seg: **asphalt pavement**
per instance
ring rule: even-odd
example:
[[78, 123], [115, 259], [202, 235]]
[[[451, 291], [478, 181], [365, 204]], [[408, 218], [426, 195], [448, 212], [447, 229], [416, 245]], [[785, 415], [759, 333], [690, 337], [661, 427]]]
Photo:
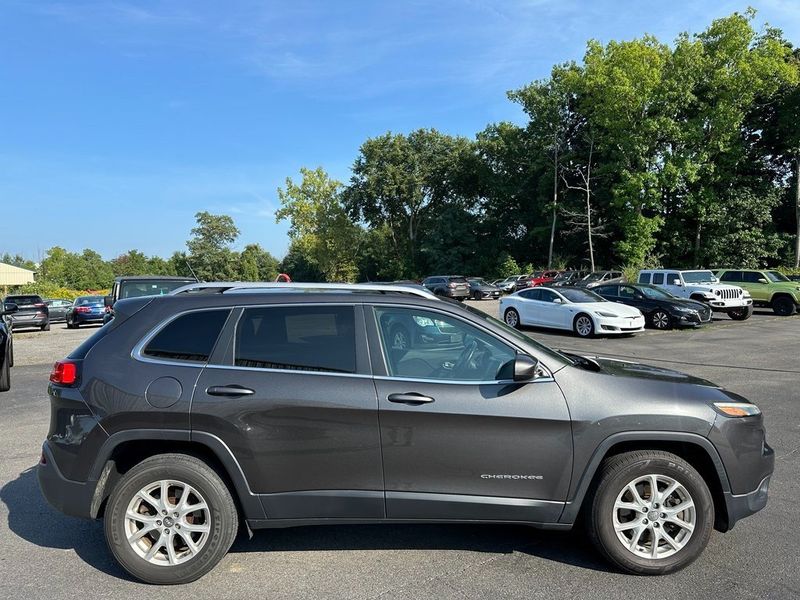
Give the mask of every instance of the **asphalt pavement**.
[[[760, 311], [747, 322], [733, 322], [723, 316], [707, 327], [693, 331], [649, 332], [625, 339], [579, 340], [569, 335], [529, 329], [528, 335], [551, 346], [592, 354], [633, 359], [677, 369], [715, 381], [757, 402], [765, 414], [769, 442], [776, 450], [776, 468], [767, 509], [741, 522], [728, 534], [715, 533], [701, 558], [682, 572], [659, 578], [632, 577], [612, 571], [580, 531], [546, 532], [519, 526], [468, 525], [332, 526], [257, 531], [251, 541], [243, 533], [220, 565], [204, 579], [181, 588], [161, 589], [134, 582], [118, 567], [105, 546], [101, 523], [68, 518], [47, 506], [39, 493], [35, 470], [50, 418], [46, 387], [49, 367], [91, 333], [92, 327], [75, 331], [54, 324], [52, 332], [16, 333], [12, 391], [0, 395], [3, 416], [0, 425], [0, 598], [48, 599], [156, 597], [170, 592], [184, 598], [351, 598], [356, 599], [573, 598], [612, 599], [711, 598], [800, 598], [800, 521], [794, 500], [800, 497], [800, 316], [782, 318]], [[479, 307], [496, 314], [497, 302], [480, 302]]]

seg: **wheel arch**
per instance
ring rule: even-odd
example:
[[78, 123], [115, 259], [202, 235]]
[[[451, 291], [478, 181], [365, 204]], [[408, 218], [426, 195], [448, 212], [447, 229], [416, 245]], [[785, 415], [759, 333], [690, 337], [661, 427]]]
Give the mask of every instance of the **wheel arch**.
[[776, 299], [785, 298], [789, 300], [796, 305], [798, 304], [794, 297], [791, 293], [784, 291], [779, 291], [773, 293], [769, 301], [771, 305]]
[[212, 434], [182, 430], [132, 430], [112, 434], [100, 448], [89, 478], [98, 482], [95, 490], [90, 512], [92, 519], [102, 516], [108, 499], [119, 480], [128, 470], [145, 459], [159, 454], [174, 453], [186, 454], [202, 460], [216, 471], [230, 489], [242, 519], [262, 519], [266, 517], [260, 500], [250, 489], [244, 473], [232, 452], [222, 440]]
[[716, 449], [710, 441], [701, 435], [684, 432], [651, 431], [653, 432], [626, 432], [613, 435], [603, 441], [595, 451], [571, 492], [571, 497], [566, 504], [560, 519], [560, 523], [573, 523], [580, 518], [585, 506], [598, 482], [600, 466], [605, 459], [623, 453], [636, 450], [660, 450], [672, 453], [684, 459], [698, 471], [708, 486], [714, 501], [715, 515], [715, 529], [725, 532], [730, 528], [726, 497], [731, 491], [729, 480], [723, 463]]

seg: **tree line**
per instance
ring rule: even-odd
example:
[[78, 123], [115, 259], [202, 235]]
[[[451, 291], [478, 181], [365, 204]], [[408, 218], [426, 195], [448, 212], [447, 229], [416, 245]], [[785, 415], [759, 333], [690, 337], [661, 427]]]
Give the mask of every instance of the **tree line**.
[[590, 40], [582, 61], [554, 65], [549, 76], [507, 93], [509, 100], [523, 108], [526, 123], [492, 122], [470, 139], [423, 128], [406, 134], [389, 132], [363, 142], [346, 183], [335, 180], [322, 168], [303, 168], [278, 191], [277, 220], [289, 222], [290, 247], [281, 262], [255, 243], [233, 251], [239, 232], [230, 216], [199, 212], [185, 252], [176, 252], [168, 259], [149, 257], [134, 249], [108, 262], [91, 249], [78, 254], [51, 247], [38, 269], [41, 277], [78, 289], [106, 288], [114, 275], [157, 274], [197, 275], [201, 279], [270, 280], [281, 270], [302, 281], [370, 281], [418, 278], [432, 273], [501, 276], [543, 267], [620, 268], [658, 267], [799, 266], [800, 252], [800, 54], [776, 27], [755, 28], [755, 10], [715, 20], [700, 34], [682, 34], [670, 45], [651, 36], [603, 45]]

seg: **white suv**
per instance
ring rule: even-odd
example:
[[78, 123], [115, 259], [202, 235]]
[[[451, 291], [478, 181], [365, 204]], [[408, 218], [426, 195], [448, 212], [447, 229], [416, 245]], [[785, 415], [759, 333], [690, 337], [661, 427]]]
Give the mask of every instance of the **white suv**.
[[753, 313], [753, 301], [749, 293], [741, 287], [725, 284], [721, 284], [710, 270], [686, 270], [666, 269], [664, 270], [643, 270], [639, 272], [638, 283], [655, 285], [664, 289], [675, 296], [699, 301], [705, 303], [715, 312], [726, 312], [733, 320], [747, 320]]

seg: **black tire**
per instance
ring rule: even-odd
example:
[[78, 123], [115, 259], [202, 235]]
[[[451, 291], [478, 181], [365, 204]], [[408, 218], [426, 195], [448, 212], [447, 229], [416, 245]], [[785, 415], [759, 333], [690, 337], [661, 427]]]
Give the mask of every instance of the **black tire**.
[[41, 326], [41, 331], [50, 331], [50, 323], [48, 320], [48, 322]]
[[733, 309], [728, 312], [729, 317], [733, 320], [742, 321], [749, 319], [753, 313], [753, 305], [752, 305], [739, 309]]
[[790, 316], [796, 313], [796, 306], [794, 300], [788, 296], [777, 296], [771, 303], [773, 311], [776, 315], [783, 316]]
[[0, 365], [0, 392], [5, 392], [10, 390], [10, 368], [11, 356], [9, 355], [8, 350], [4, 359]]
[[75, 328], [73, 324], [71, 319], [68, 316], [65, 320], [66, 326], [69, 329], [73, 329]]
[[[109, 548], [122, 567], [133, 576], [147, 583], [158, 584], [182, 584], [196, 580], [212, 570], [226, 554], [236, 537], [238, 526], [238, 516], [236, 506], [228, 488], [216, 471], [201, 460], [184, 454], [162, 454], [145, 459], [123, 475], [113, 490], [106, 509], [104, 523], [105, 535]], [[128, 541], [125, 530], [127, 508], [141, 490], [152, 484], [163, 480], [187, 484], [196, 490], [208, 506], [210, 517], [210, 525], [207, 538], [195, 556], [182, 563], [162, 565], [150, 563], [137, 553]], [[165, 521], [161, 525], [174, 528], [168, 534], [174, 549], [176, 543], [180, 547], [176, 526]]]
[[517, 329], [521, 328], [521, 323], [520, 319], [519, 314], [516, 309], [510, 308], [505, 311], [504, 316], [504, 320], [506, 324]]
[[650, 314], [650, 322], [653, 328], [660, 330], [667, 330], [672, 328], [672, 320], [669, 314], [665, 311], [661, 309], [657, 309]]
[[[576, 335], [583, 338], [592, 338], [595, 334], [595, 330], [594, 323], [591, 317], [584, 313], [580, 313], [573, 319], [573, 330]], [[588, 326], [584, 326], [587, 322], [588, 319]]]
[[[596, 488], [588, 506], [586, 523], [589, 536], [601, 553], [614, 565], [624, 572], [641, 575], [661, 575], [677, 571], [691, 564], [702, 552], [709, 541], [714, 522], [714, 502], [706, 483], [694, 467], [678, 456], [664, 451], [642, 450], [617, 455], [605, 460], [601, 466]], [[665, 476], [679, 483], [693, 503], [694, 528], [681, 548], [671, 555], [660, 558], [641, 557], [624, 545], [615, 530], [614, 517], [625, 511], [616, 512], [615, 504], [617, 497], [623, 494], [628, 485], [640, 477], [645, 478], [650, 475]], [[654, 509], [645, 516], [630, 510], [631, 522], [647, 523], [646, 529], [637, 540], [646, 539], [641, 547], [635, 541], [637, 550], [648, 552], [652, 549], [654, 532], [670, 532], [670, 536], [680, 529], [667, 520], [658, 519], [652, 523], [646, 518], [652, 516], [663, 517], [664, 513], [654, 515], [659, 509]], [[666, 540], [662, 538], [656, 545], [657, 552], [670, 549]], [[652, 501], [652, 495], [647, 498], [642, 497], [646, 503]], [[647, 483], [643, 483], [642, 489], [647, 490]], [[659, 492], [664, 493], [665, 489], [658, 487]], [[653, 503], [661, 510], [665, 507]], [[670, 502], [674, 495], [665, 499]], [[649, 541], [650, 548], [645, 547]]]
[[13, 341], [9, 342], [9, 367], [14, 367], [14, 354]]
[[476, 291], [472, 293], [472, 300], [477, 300], [475, 301], [482, 300], [482, 294], [480, 291]]

